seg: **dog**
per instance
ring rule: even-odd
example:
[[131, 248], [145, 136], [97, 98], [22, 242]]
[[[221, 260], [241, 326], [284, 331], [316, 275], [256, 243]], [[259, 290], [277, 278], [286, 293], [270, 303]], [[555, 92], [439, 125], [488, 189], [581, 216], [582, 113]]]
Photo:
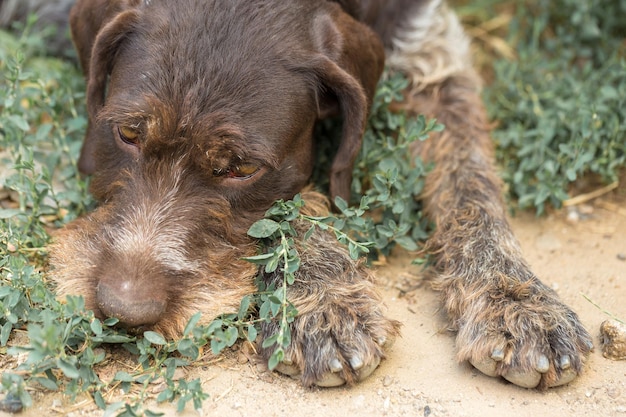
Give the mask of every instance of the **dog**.
[[[429, 273], [456, 334], [457, 360], [468, 361], [487, 376], [502, 377], [520, 386], [543, 389], [569, 383], [581, 372], [593, 342], [577, 316], [531, 271], [507, 222], [501, 184], [496, 173], [487, 117], [480, 96], [480, 78], [472, 67], [468, 41], [456, 16], [442, 0], [190, 0], [183, 2], [160, 0], [78, 0], [70, 13], [71, 32], [87, 82], [88, 125], [79, 163], [81, 171], [92, 176], [91, 191], [100, 204], [96, 210], [61, 229], [51, 249], [51, 263], [59, 294], [80, 294], [98, 317], [115, 317], [128, 329], [158, 331], [168, 337], [179, 336], [190, 317], [200, 310], [205, 321], [237, 308], [242, 297], [255, 291], [256, 267], [242, 258], [257, 254], [257, 242], [245, 232], [278, 199], [289, 199], [302, 191], [310, 214], [328, 214], [327, 198], [307, 187], [315, 162], [315, 123], [337, 115], [344, 120], [336, 154], [329, 171], [330, 199], [349, 196], [352, 171], [375, 89], [385, 65], [410, 79], [404, 100], [396, 105], [410, 115], [426, 114], [445, 124], [445, 131], [412, 147], [412, 154], [435, 164], [420, 198], [436, 230], [425, 244], [434, 261]], [[317, 231], [308, 240], [296, 242], [303, 262], [286, 294], [299, 312], [291, 325], [292, 341], [278, 370], [301, 380], [305, 386], [335, 386], [354, 383], [370, 376], [385, 355], [387, 343], [399, 334], [399, 322], [387, 318], [371, 272], [355, 260], [327, 232]], [[276, 323], [262, 324], [263, 339], [276, 334]], [[264, 274], [267, 285], [281, 278], [275, 274]]]

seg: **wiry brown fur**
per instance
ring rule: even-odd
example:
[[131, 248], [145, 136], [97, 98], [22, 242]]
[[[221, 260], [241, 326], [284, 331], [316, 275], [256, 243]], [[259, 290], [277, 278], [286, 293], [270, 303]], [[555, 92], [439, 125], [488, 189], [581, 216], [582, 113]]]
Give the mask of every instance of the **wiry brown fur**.
[[[336, 239], [332, 234], [317, 229], [307, 241], [296, 240], [296, 247], [301, 258], [301, 264], [294, 283], [288, 287], [287, 298], [298, 309], [298, 315], [291, 327], [293, 342], [286, 351], [286, 363], [279, 368], [283, 372], [299, 377], [305, 385], [324, 385], [324, 378], [340, 379], [353, 384], [373, 371], [368, 366], [376, 366], [384, 356], [384, 346], [399, 334], [399, 322], [387, 318], [383, 315], [382, 300], [375, 287], [375, 280], [371, 271], [361, 262], [355, 262], [350, 256], [346, 248], [337, 244]], [[324, 216], [329, 214], [329, 204], [327, 198], [318, 193], [309, 191], [302, 194], [306, 204], [301, 213], [310, 216]], [[268, 284], [282, 285], [282, 272], [264, 275], [264, 281]], [[278, 332], [278, 325], [275, 321], [262, 324], [263, 334], [268, 337]], [[303, 221], [294, 225], [300, 236], [304, 235], [310, 226], [309, 222]], [[341, 370], [332, 372], [330, 368], [332, 359], [337, 359]], [[264, 349], [262, 353], [268, 360], [273, 350]], [[365, 366], [365, 374], [361, 374], [361, 366]]]
[[[471, 67], [467, 40], [458, 21], [441, 0], [190, 0], [180, 3], [161, 0], [79, 0], [72, 13], [72, 30], [87, 83], [89, 123], [80, 162], [81, 170], [93, 174], [92, 191], [102, 205], [93, 213], [69, 225], [56, 236], [51, 258], [60, 295], [80, 293], [99, 317], [116, 316], [128, 328], [157, 330], [172, 338], [180, 334], [186, 321], [198, 310], [206, 321], [236, 308], [242, 296], [253, 292], [254, 267], [240, 259], [256, 253], [256, 242], [245, 234], [249, 227], [277, 198], [290, 198], [305, 187], [315, 161], [313, 127], [317, 121], [337, 114], [343, 116], [343, 130], [330, 173], [330, 195], [348, 197], [352, 168], [375, 87], [383, 67], [383, 52], [391, 69], [405, 73], [412, 83], [401, 106], [411, 114], [426, 113], [447, 126], [444, 132], [414, 147], [413, 153], [435, 163], [421, 198], [436, 230], [425, 246], [434, 258], [433, 281], [457, 335], [458, 360], [467, 360], [489, 376], [502, 376], [521, 386], [544, 388], [568, 383], [580, 372], [592, 341], [575, 314], [533, 275], [506, 220], [500, 182], [495, 171], [488, 123], [480, 97], [480, 79]], [[366, 378], [384, 357], [384, 344], [398, 334], [398, 322], [387, 319], [370, 270], [352, 260], [331, 234], [317, 230], [309, 240], [295, 242], [303, 262], [287, 295], [299, 313], [291, 325], [292, 341], [278, 370], [300, 378], [305, 385], [338, 385]], [[305, 190], [309, 214], [325, 214], [329, 208], [324, 196]], [[262, 338], [276, 333], [277, 323], [264, 323]], [[283, 282], [279, 273], [263, 276], [267, 283]], [[295, 224], [303, 233], [309, 225]]]
[[[431, 273], [434, 288], [439, 290], [453, 329], [457, 330], [457, 360], [468, 360], [492, 376], [500, 375], [520, 385], [544, 388], [570, 382], [582, 369], [584, 361], [592, 345], [590, 336], [580, 322], [576, 314], [561, 302], [552, 290], [541, 283], [524, 260], [519, 246], [506, 219], [501, 187], [493, 162], [493, 145], [489, 135], [489, 125], [480, 96], [479, 77], [463, 56], [446, 56], [459, 50], [450, 46], [436, 51], [444, 57], [438, 58], [430, 52], [412, 57], [412, 62], [403, 56], [405, 71], [413, 63], [416, 67], [413, 86], [401, 106], [410, 113], [431, 115], [445, 125], [445, 131], [414, 147], [413, 153], [434, 164], [434, 170], [428, 175], [422, 196], [427, 214], [436, 226], [433, 236], [428, 240], [425, 250], [433, 256], [434, 264]], [[451, 13], [441, 6], [437, 42], [458, 30], [446, 15]], [[421, 69], [433, 60], [449, 64], [441, 67], [440, 74], [421, 75]], [[549, 369], [542, 369], [544, 357], [548, 360]]]

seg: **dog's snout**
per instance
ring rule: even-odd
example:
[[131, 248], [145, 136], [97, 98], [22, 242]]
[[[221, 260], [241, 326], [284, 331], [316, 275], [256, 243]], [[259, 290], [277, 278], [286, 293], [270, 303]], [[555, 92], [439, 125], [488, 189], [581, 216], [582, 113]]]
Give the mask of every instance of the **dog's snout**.
[[143, 326], [150, 326], [156, 324], [165, 312], [166, 308], [166, 298], [157, 291], [153, 291], [148, 285], [138, 285], [138, 283], [126, 280], [116, 282], [100, 282], [97, 287], [96, 292], [98, 307], [103, 314], [107, 317], [114, 317], [118, 319], [120, 325], [131, 328]]

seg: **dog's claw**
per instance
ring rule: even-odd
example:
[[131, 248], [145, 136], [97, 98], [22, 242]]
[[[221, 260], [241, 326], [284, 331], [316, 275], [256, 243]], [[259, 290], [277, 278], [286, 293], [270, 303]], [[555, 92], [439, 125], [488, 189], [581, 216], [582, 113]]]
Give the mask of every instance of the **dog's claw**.
[[492, 353], [490, 358], [497, 362], [499, 362], [503, 360], [504, 358], [504, 350], [500, 348], [495, 348]]
[[[547, 373], [551, 365], [547, 356], [542, 355], [538, 358], [535, 371], [525, 372], [510, 370], [502, 375], [505, 379], [514, 384], [526, 388], [534, 388], [538, 386], [541, 380], [543, 374]], [[471, 364], [482, 373], [493, 378], [501, 374], [497, 370], [498, 362], [504, 358], [500, 354], [496, 354], [496, 349], [490, 358], [485, 358], [481, 360], [470, 360]], [[548, 387], [556, 387], [568, 384], [577, 377], [577, 373], [571, 366], [571, 359], [569, 355], [563, 355], [560, 359], [558, 365], [561, 370], [559, 378], [553, 383]]]
[[344, 368], [339, 360], [340, 359], [335, 358], [330, 362], [330, 371], [334, 373], [339, 372]]
[[541, 355], [537, 361], [536, 367], [535, 368], [538, 372], [543, 374], [544, 373], [548, 372], [548, 371], [550, 367], [550, 363], [548, 357], [544, 355]]
[[357, 356], [358, 357], [353, 357], [349, 360], [351, 368], [355, 370], [358, 370], [362, 368], [364, 364], [361, 358]]
[[[525, 372], [510, 370], [502, 375], [505, 379], [514, 384], [526, 388], [534, 388], [538, 386], [541, 380], [543, 374], [547, 373], [550, 368], [550, 361], [546, 355], [541, 355], [538, 359], [535, 367], [535, 371]], [[498, 363], [504, 359], [504, 352], [500, 349], [494, 349], [490, 358], [485, 358], [481, 360], [469, 360], [474, 367], [487, 376], [494, 377], [500, 375], [497, 369]], [[549, 386], [554, 387], [564, 385], [572, 381], [577, 375], [575, 371], [571, 369], [571, 360], [569, 355], [563, 355], [559, 362], [559, 367], [563, 370], [558, 380]]]

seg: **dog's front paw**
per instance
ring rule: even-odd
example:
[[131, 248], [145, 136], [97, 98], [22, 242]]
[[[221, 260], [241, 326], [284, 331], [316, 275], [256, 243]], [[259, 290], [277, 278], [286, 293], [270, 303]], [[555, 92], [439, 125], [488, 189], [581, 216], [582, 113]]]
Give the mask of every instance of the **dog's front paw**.
[[[341, 289], [337, 289], [337, 294], [328, 295], [328, 299], [310, 306], [310, 311], [301, 312], [295, 319], [291, 326], [292, 338], [290, 346], [286, 349], [283, 361], [276, 366], [277, 371], [300, 380], [306, 386], [332, 387], [358, 382], [368, 377], [378, 366], [385, 353], [385, 348], [389, 347], [398, 333], [399, 323], [385, 318], [382, 314], [377, 300], [368, 299], [366, 293], [359, 297], [341, 297]], [[269, 337], [277, 331], [277, 324], [268, 323], [263, 326], [263, 337]], [[271, 356], [272, 348], [263, 353], [265, 357]]]
[[[287, 298], [297, 310], [297, 314], [290, 326], [291, 342], [285, 350], [284, 360], [276, 367], [277, 371], [300, 379], [303, 385], [328, 387], [355, 383], [368, 377], [378, 366], [385, 354], [385, 350], [399, 334], [400, 323], [385, 317], [383, 301], [375, 287], [372, 271], [364, 266], [362, 262], [353, 260], [345, 247], [337, 243], [336, 235], [317, 229], [306, 239], [294, 239], [301, 259], [300, 267], [295, 274], [295, 282], [287, 287]], [[267, 339], [278, 333], [279, 325], [275, 319], [262, 324], [262, 338]], [[281, 271], [263, 275], [266, 286], [277, 288], [282, 285], [283, 279]], [[310, 215], [324, 215], [323, 211], [313, 211], [316, 205], [310, 205], [316, 196], [310, 193], [305, 198]], [[302, 236], [306, 234], [311, 224], [295, 224]], [[261, 348], [261, 355], [268, 361], [274, 348]]]
[[581, 324], [576, 314], [560, 301], [554, 293], [534, 278], [527, 282], [511, 286], [504, 291], [492, 291], [475, 298], [466, 304], [467, 308], [458, 323], [457, 347], [459, 360], [467, 360], [484, 374], [491, 376], [500, 376], [521, 387], [542, 389], [563, 385], [572, 381], [581, 371], [585, 360], [593, 346], [591, 337]]

